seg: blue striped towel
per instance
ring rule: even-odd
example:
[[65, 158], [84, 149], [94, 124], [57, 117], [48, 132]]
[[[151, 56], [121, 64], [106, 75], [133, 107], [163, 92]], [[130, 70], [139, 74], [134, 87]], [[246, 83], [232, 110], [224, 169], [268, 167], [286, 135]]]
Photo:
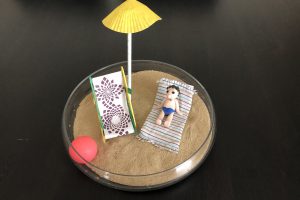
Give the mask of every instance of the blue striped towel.
[[[141, 140], [149, 142], [159, 147], [173, 152], [178, 153], [183, 130], [191, 108], [192, 104], [192, 99], [194, 92], [194, 86], [190, 85], [173, 80], [165, 79], [167, 78], [163, 78], [159, 80], [158, 89], [153, 108], [149, 114], [142, 128], [140, 133], [137, 137]], [[167, 128], [162, 125], [157, 125], [156, 120], [158, 116], [161, 111], [162, 110], [158, 108], [165, 99], [166, 89], [170, 85], [177, 85], [180, 89], [180, 94], [178, 97], [181, 112], [185, 113], [182, 116], [176, 113], [174, 114], [172, 122], [169, 128]]]

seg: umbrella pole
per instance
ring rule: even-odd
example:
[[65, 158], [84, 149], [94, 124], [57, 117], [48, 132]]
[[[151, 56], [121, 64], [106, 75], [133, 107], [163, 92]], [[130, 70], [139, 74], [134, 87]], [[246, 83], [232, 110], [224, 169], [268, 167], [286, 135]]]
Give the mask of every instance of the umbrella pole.
[[[127, 66], [128, 72], [128, 88], [131, 89], [131, 83], [132, 67], [132, 34], [130, 33], [128, 33], [127, 43], [128, 51], [128, 68]], [[131, 98], [131, 95], [130, 96]]]

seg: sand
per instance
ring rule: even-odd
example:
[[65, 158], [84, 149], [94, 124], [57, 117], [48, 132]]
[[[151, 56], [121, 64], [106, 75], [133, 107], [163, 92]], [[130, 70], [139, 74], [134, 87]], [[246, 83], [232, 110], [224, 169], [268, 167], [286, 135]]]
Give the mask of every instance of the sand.
[[[140, 141], [133, 135], [129, 135], [108, 140], [103, 144], [99, 123], [95, 106], [92, 98], [92, 94], [88, 94], [81, 102], [76, 112], [76, 117], [74, 123], [74, 137], [82, 135], [89, 135], [97, 141], [99, 150], [97, 156], [91, 163], [94, 166], [90, 166], [93, 170], [102, 177], [106, 175], [108, 179], [118, 183], [129, 185], [139, 185], [139, 186], [163, 183], [171, 180], [175, 177], [182, 175], [190, 170], [200, 162], [209, 147], [211, 135], [205, 144], [204, 143], [208, 136], [210, 129], [210, 117], [206, 105], [196, 93], [193, 97], [192, 107], [183, 133], [179, 152], [178, 154], [161, 149], [149, 143]], [[140, 129], [152, 107], [155, 97], [157, 89], [157, 81], [161, 78], [165, 77], [170, 79], [179, 80], [178, 78], [165, 73], [154, 71], [141, 71], [143, 72], [134, 73], [132, 77], [133, 88], [134, 88], [132, 99], [138, 129]], [[142, 179], [136, 180], [129, 180], [125, 177], [116, 177], [108, 175], [102, 171], [125, 175], [143, 175], [156, 173], [164, 171], [174, 167], [191, 157], [198, 150], [201, 145], [204, 145], [194, 158], [192, 164], [189, 169], [179, 173], [170, 172], [165, 178], [160, 176], [159, 180], [153, 176], [151, 180]]]

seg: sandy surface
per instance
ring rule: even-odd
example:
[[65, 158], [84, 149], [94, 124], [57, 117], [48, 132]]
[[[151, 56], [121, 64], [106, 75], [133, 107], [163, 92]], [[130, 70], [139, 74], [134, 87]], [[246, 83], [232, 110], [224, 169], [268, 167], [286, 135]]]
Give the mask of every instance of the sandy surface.
[[[103, 144], [96, 110], [91, 93], [82, 100], [77, 110], [74, 125], [74, 136], [84, 135], [88, 135], [92, 137], [97, 141], [99, 149], [97, 157], [91, 163], [97, 167], [109, 172], [127, 175], [142, 175], [160, 172], [174, 167], [186, 160], [203, 144], [208, 135], [210, 128], [210, 117], [206, 105], [196, 93], [193, 97], [193, 103], [182, 137], [179, 154], [173, 153], [156, 147], [150, 143], [139, 141], [134, 135], [130, 135], [116, 138], [109, 140]], [[133, 105], [137, 122], [138, 129], [140, 129], [152, 107], [157, 89], [157, 81], [163, 77], [178, 80], [177, 78], [165, 73], [154, 71], [144, 71], [133, 74], [132, 81], [134, 90], [132, 100]], [[202, 155], [207, 151], [204, 148]], [[207, 149], [208, 144], [203, 147]], [[200, 160], [203, 156], [199, 155]]]

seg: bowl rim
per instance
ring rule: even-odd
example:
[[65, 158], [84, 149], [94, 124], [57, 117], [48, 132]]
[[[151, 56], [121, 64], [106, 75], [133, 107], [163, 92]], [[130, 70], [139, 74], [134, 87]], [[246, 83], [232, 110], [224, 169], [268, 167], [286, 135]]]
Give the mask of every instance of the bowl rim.
[[[166, 169], [162, 171], [148, 174], [140, 174], [136, 175], [132, 174], [124, 174], [107, 171], [96, 166], [90, 162], [87, 162], [86, 166], [90, 165], [104, 172], [104, 173], [108, 173], [114, 175], [125, 177], [140, 177], [151, 176], [165, 173], [165, 172], [173, 170], [180, 166], [184, 165], [188, 161], [196, 155], [211, 136], [211, 140], [209, 145], [207, 149], [199, 163], [191, 169], [191, 170], [180, 177], [178, 177], [178, 181], [172, 180], [176, 182], [175, 183], [193, 173], [206, 159], [210, 152], [215, 142], [216, 132], [216, 116], [214, 106], [210, 96], [205, 88], [194, 76], [182, 69], [174, 65], [164, 62], [152, 60], [132, 60], [132, 63], [150, 62], [162, 65], [166, 65], [175, 69], [187, 75], [201, 87], [205, 93], [207, 100], [210, 104], [211, 109], [211, 113], [209, 113], [210, 117], [210, 128], [209, 133], [201, 145], [197, 149], [196, 151], [192, 153], [189, 157], [176, 166]], [[123, 61], [115, 63], [100, 68], [84, 78], [72, 91], [69, 96], [65, 104], [62, 115], [62, 134], [65, 146], [67, 151], [71, 144], [71, 141], [66, 138], [68, 138], [67, 129], [67, 125], [65, 122], [65, 116], [67, 113], [67, 107], [72, 99], [74, 94], [77, 90], [89, 77], [94, 75], [101, 71], [118, 65], [122, 66], [126, 66], [127, 61]], [[83, 171], [84, 169], [82, 168], [84, 165], [76, 163], [71, 159], [73, 163]], [[77, 151], [73, 148], [74, 151], [84, 160]], [[144, 187], [142, 186], [134, 186], [136, 187]], [[168, 185], [168, 182], [164, 183]]]

